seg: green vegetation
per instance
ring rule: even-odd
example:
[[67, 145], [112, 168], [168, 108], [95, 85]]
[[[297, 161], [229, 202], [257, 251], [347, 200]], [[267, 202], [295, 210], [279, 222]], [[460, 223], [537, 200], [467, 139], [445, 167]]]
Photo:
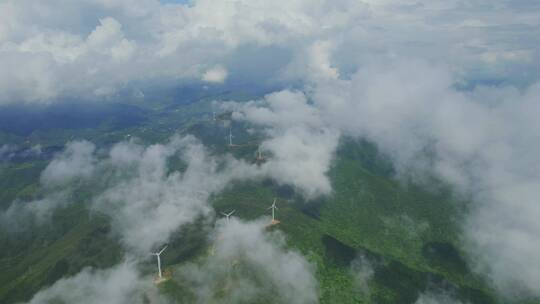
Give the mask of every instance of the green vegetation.
[[[456, 225], [445, 216], [433, 216], [441, 212], [451, 212], [453, 208], [444, 209], [444, 205], [455, 203], [440, 200], [436, 196], [415, 190], [407, 190], [395, 182], [375, 175], [361, 168], [361, 164], [354, 166], [349, 159], [339, 158], [338, 163], [332, 171], [335, 194], [322, 202], [303, 202], [299, 196], [287, 201], [280, 198], [278, 217], [281, 222], [277, 228], [286, 234], [290, 246], [302, 252], [317, 268], [317, 278], [321, 284], [321, 303], [413, 303], [420, 293], [434, 286], [453, 289], [460, 299], [474, 303], [498, 303], [493, 299], [492, 291], [470, 272], [455, 242], [456, 236]], [[237, 209], [238, 217], [252, 219], [267, 213], [266, 208], [278, 193], [287, 191], [276, 186], [267, 186], [268, 182], [238, 185], [218, 197], [214, 205], [217, 210]], [[363, 294], [351, 274], [350, 264], [359, 255], [366, 257], [374, 266], [374, 274], [369, 283], [369, 295]], [[356, 183], [364, 186], [353, 188]], [[438, 234], [439, 230], [447, 232]]]
[[22, 232], [23, 235], [2, 235], [1, 248], [11, 248], [15, 246], [19, 249], [10, 255], [5, 255], [3, 250], [0, 260], [0, 301], [5, 304], [29, 299], [34, 293], [67, 275], [74, 275], [85, 267], [94, 267], [101, 268], [110, 267], [121, 260], [121, 248], [108, 236], [110, 229], [109, 225], [103, 217], [96, 216], [90, 217], [81, 205], [74, 205], [57, 211], [53, 219], [54, 227], [41, 227], [32, 229], [32, 235], [25, 235], [31, 232]]

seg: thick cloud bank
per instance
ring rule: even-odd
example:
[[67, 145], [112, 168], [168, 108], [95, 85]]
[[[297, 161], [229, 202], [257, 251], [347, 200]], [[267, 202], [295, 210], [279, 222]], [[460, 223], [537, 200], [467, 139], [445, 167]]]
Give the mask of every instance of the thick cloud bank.
[[267, 299], [274, 303], [288, 303], [299, 304], [318, 303], [318, 285], [315, 278], [314, 269], [299, 253], [285, 249], [285, 242], [281, 233], [264, 231], [269, 222], [267, 218], [252, 222], [243, 222], [233, 217], [230, 221], [220, 220], [213, 235], [213, 246], [211, 254], [198, 264], [189, 264], [182, 267], [179, 271], [178, 276], [187, 283], [194, 293], [198, 303], [241, 303], [257, 301]]
[[[0, 6], [0, 63], [7, 72], [0, 73], [0, 102], [50, 102], [61, 96], [84, 96], [88, 98], [99, 98], [112, 95], [140, 81], [153, 80], [171, 82], [200, 79], [210, 83], [223, 83], [228, 78], [227, 63], [238, 73], [237, 78], [242, 81], [255, 77], [260, 79], [269, 72], [250, 69], [252, 75], [240, 75], [246, 65], [242, 53], [242, 46], [252, 46], [258, 49], [285, 49], [289, 57], [297, 51], [303, 50], [303, 41], [310, 41], [320, 34], [321, 21], [329, 27], [328, 32], [343, 27], [363, 10], [345, 13], [345, 8], [330, 1], [320, 1], [317, 7], [309, 1], [285, 1], [278, 3], [270, 3], [266, 1], [195, 1], [191, 5], [163, 4], [156, 0], [103, 1], [89, 0], [70, 2], [57, 0], [44, 3], [24, 0], [20, 1], [4, 1]], [[271, 74], [261, 79], [265, 82], [279, 75]], [[264, 59], [256, 55], [252, 60]]]
[[[346, 75], [363, 64], [379, 57], [420, 57], [431, 61], [451, 64], [457, 73], [472, 80], [526, 83], [538, 75], [538, 34], [539, 7], [536, 1], [417, 1], [295, 0], [280, 1], [248, 0], [226, 1], [204, 0], [191, 1], [187, 4], [162, 3], [156, 0], [93, 0], [71, 1], [54, 0], [43, 2], [28, 0], [6, 0], [0, 4], [0, 97], [0, 103], [19, 102], [51, 102], [60, 97], [104, 98], [126, 90], [138, 91], [137, 86], [146, 81], [164, 81], [168, 83], [199, 80], [219, 84], [229, 80], [256, 85], [283, 84], [290, 80], [302, 82], [306, 79]], [[256, 62], [257, 68], [249, 67]]]

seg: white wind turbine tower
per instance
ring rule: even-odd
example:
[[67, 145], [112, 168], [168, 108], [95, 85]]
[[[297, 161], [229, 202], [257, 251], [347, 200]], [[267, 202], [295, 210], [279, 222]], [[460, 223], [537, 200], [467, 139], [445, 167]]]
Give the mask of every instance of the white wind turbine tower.
[[227, 213], [221, 212], [223, 216], [224, 215], [226, 217], [227, 221], [228, 224], [230, 220], [230, 216], [236, 211], [234, 210], [229, 213]]
[[166, 246], [159, 251], [160, 252], [155, 253], [151, 253], [151, 255], [155, 255], [157, 257], [158, 269], [159, 278], [161, 279], [162, 277], [161, 265], [160, 256], [164, 250], [169, 246], [167, 244]]
[[271, 209], [272, 209], [272, 222], [275, 222], [275, 210], [279, 209], [276, 206], [276, 199], [274, 198], [273, 204], [266, 210]]
[[216, 121], [216, 113], [217, 112], [213, 111], [213, 121]]
[[265, 158], [264, 157], [263, 158], [262, 153], [260, 149], [260, 146], [258, 146], [256, 160], [261, 161]]
[[232, 147], [233, 145], [232, 139], [233, 137], [232, 132], [232, 128], [230, 128], [229, 131], [229, 146]]

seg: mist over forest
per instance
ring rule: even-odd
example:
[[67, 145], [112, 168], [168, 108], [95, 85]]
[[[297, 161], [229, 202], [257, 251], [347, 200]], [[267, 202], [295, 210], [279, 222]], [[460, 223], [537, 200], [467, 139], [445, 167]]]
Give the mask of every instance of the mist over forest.
[[302, 303], [414, 303], [418, 304], [475, 303], [540, 303], [540, 131], [540, 4], [531, 0], [336, 1], [188, 0], [99, 0], [61, 1], [4, 0], [0, 4], [0, 303]]

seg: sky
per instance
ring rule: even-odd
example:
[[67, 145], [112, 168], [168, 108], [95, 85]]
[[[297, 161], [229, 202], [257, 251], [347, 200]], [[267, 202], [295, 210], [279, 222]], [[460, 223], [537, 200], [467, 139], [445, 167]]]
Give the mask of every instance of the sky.
[[[433, 174], [453, 186], [458, 194], [474, 202], [471, 212], [462, 223], [462, 244], [474, 266], [504, 297], [540, 296], [540, 201], [540, 175], [535, 169], [540, 167], [540, 124], [536, 114], [540, 112], [540, 2], [531, 0], [431, 0], [375, 0], [195, 1], [112, 0], [52, 1], [7, 0], [0, 3], [0, 104], [50, 104], [66, 99], [100, 103], [148, 89], [157, 84], [176, 86], [203, 85], [227, 88], [238, 84], [258, 86], [274, 91], [256, 101], [222, 103], [223, 110], [233, 110], [233, 119], [257, 125], [265, 131], [262, 149], [274, 157], [258, 169], [234, 159], [214, 159], [195, 139], [173, 137], [167, 143], [144, 147], [134, 141], [115, 144], [105, 159], [97, 160], [92, 142], [74, 142], [43, 171], [41, 181], [44, 187], [55, 187], [76, 178], [88, 178], [104, 171], [127, 170], [127, 180], [105, 180], [93, 202], [93, 209], [114, 203], [113, 225], [133, 259], [159, 241], [200, 214], [212, 214], [207, 198], [241, 176], [252, 178], [268, 177], [292, 186], [309, 199], [333, 193], [327, 174], [341, 136], [368, 139], [389, 156], [397, 169], [397, 178], [411, 178], [420, 183]], [[305, 274], [300, 288], [308, 290], [310, 296], [297, 298], [299, 303], [311, 303], [316, 290], [310, 266], [298, 257], [297, 269]], [[166, 159], [177, 152], [189, 161], [188, 174], [164, 175]], [[143, 226], [157, 229], [134, 230], [128, 223], [150, 209], [154, 210]], [[115, 278], [114, 273], [83, 273], [76, 279]], [[67, 192], [46, 199], [51, 208], [62, 205]], [[186, 209], [191, 213], [160, 226], [162, 219]], [[132, 276], [130, 263], [111, 270]], [[165, 199], [159, 202], [138, 193], [138, 189]], [[30, 204], [40, 216], [46, 216], [49, 209]], [[214, 166], [222, 161], [231, 165], [219, 174]], [[194, 187], [212, 176], [208, 190]], [[438, 296], [425, 294], [418, 302], [427, 303]], [[135, 205], [127, 205], [123, 198], [131, 194]], [[257, 241], [269, 241], [252, 229]], [[282, 248], [276, 254], [298, 256]], [[210, 260], [204, 267], [220, 272]], [[172, 198], [185, 197], [181, 204]], [[12, 214], [21, 207], [13, 204]], [[248, 227], [257, 223], [239, 223]]]

